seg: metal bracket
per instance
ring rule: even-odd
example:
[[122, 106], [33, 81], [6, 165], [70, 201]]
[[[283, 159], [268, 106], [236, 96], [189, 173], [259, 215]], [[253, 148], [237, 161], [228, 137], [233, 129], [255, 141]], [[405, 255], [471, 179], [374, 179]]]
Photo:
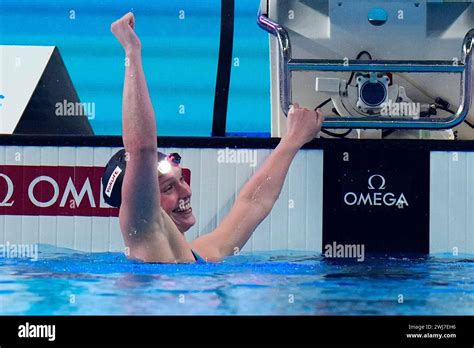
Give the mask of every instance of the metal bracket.
[[459, 107], [456, 113], [445, 118], [430, 118], [418, 119], [410, 121], [406, 118], [394, 117], [389, 119], [380, 116], [362, 117], [343, 116], [339, 117], [326, 117], [323, 124], [323, 128], [348, 128], [381, 129], [385, 128], [400, 129], [446, 129], [454, 127], [464, 121], [468, 114], [471, 103], [471, 57], [474, 46], [474, 28], [467, 33], [463, 40], [461, 62], [429, 60], [425, 61], [413, 60], [354, 60], [344, 61], [338, 60], [296, 59], [292, 58], [290, 38], [286, 29], [269, 18], [267, 13], [260, 8], [257, 22], [260, 27], [277, 38], [279, 50], [279, 71], [280, 102], [282, 110], [287, 114], [292, 103], [292, 93], [291, 80], [293, 71], [322, 71], [345, 72], [397, 72], [420, 73], [454, 73], [461, 74], [460, 99]]

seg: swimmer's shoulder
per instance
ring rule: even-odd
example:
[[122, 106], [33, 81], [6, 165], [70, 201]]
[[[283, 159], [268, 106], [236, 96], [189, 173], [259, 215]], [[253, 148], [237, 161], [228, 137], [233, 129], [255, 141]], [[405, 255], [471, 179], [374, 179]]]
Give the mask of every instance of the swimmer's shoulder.
[[149, 231], [138, 231], [131, 236], [127, 232], [127, 246], [129, 247], [130, 257], [142, 260], [146, 262], [171, 263], [194, 263], [196, 259], [190, 246], [183, 235], [178, 229], [175, 224], [166, 212], [160, 206], [160, 211], [161, 219], [155, 222]]

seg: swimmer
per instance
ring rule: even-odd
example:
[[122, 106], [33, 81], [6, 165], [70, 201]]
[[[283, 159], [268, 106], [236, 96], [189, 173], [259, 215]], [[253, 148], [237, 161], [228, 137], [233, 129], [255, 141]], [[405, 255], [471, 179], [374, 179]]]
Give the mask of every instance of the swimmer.
[[127, 60], [123, 96], [122, 113], [123, 141], [125, 150], [119, 151], [108, 163], [103, 179], [103, 195], [106, 202], [113, 206], [120, 207], [119, 218], [120, 226], [129, 257], [147, 262], [168, 263], [190, 263], [198, 261], [218, 261], [242, 249], [256, 228], [270, 212], [279, 196], [290, 165], [298, 150], [318, 135], [324, 117], [320, 112], [302, 108], [296, 103], [292, 106], [287, 119], [287, 133], [258, 170], [241, 189], [229, 213], [215, 230], [188, 243], [184, 235], [196, 222], [191, 205], [191, 188], [184, 179], [178, 154], [165, 155], [157, 151], [157, 131], [156, 120], [149, 94], [142, 65], [141, 43], [135, 32], [135, 16], [130, 12], [111, 25], [111, 30], [124, 49]]

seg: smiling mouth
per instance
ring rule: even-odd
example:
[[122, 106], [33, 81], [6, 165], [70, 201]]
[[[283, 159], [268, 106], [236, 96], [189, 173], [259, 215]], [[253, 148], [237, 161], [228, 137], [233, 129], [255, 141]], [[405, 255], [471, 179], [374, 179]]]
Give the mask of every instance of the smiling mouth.
[[179, 207], [173, 210], [174, 213], [183, 214], [188, 214], [192, 211], [191, 204], [189, 199], [185, 200], [187, 201], [181, 202], [180, 201]]

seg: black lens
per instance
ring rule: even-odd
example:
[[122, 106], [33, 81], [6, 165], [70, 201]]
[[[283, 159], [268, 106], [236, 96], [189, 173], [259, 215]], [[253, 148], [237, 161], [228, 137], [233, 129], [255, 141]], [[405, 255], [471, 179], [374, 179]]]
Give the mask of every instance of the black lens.
[[361, 98], [367, 106], [378, 106], [382, 104], [386, 98], [386, 94], [387, 94], [385, 86], [379, 81], [375, 82], [376, 83], [366, 82], [361, 86]]

